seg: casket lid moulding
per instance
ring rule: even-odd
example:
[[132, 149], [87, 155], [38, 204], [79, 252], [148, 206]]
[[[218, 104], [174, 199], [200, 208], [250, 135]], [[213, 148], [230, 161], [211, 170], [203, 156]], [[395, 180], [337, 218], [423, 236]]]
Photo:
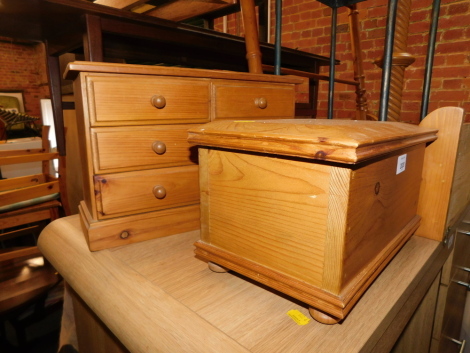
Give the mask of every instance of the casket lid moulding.
[[274, 154], [343, 163], [353, 164], [410, 146], [433, 141], [437, 138], [437, 130], [425, 128], [407, 123], [349, 120], [299, 119], [281, 119], [277, 120], [218, 120], [189, 130], [188, 140], [191, 144]]

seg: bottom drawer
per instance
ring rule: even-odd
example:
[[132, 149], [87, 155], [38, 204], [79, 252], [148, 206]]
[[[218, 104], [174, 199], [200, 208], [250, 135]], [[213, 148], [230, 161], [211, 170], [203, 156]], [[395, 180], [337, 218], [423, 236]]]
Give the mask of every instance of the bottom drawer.
[[95, 193], [98, 215], [98, 219], [103, 219], [156, 210], [193, 204], [199, 202], [199, 188], [198, 165], [158, 169], [101, 175], [95, 176]]

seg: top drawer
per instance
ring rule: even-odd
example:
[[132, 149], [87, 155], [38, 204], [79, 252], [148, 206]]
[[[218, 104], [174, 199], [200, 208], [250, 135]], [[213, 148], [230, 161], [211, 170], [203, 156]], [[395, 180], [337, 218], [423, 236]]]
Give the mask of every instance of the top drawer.
[[201, 79], [195, 80], [170, 77], [148, 77], [136, 75], [119, 75], [93, 74], [86, 77], [86, 86], [89, 104], [90, 125], [95, 126], [161, 124], [190, 123], [203, 123], [209, 121], [209, 80]]
[[264, 83], [228, 81], [214, 81], [213, 90], [213, 98], [215, 103], [213, 109], [213, 115], [215, 119], [254, 118], [281, 118], [294, 117], [295, 103], [295, 93], [293, 85], [268, 84]]

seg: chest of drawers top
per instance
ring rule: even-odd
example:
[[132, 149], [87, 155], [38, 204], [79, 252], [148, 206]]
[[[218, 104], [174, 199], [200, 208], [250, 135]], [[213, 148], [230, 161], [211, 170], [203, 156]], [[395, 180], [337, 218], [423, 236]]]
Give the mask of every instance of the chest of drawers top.
[[227, 79], [233, 79], [246, 81], [280, 83], [300, 84], [305, 81], [299, 77], [287, 75], [279, 76], [229, 71], [185, 68], [150, 65], [144, 65], [122, 64], [99, 62], [76, 61], [68, 64], [67, 68], [64, 74], [65, 79], [74, 80], [80, 72], [99, 73], [132, 74], [141, 75], [149, 75], [175, 77], [198, 78]]
[[82, 97], [87, 99], [85, 104], [88, 108], [90, 126], [148, 125], [161, 124], [204, 123], [215, 119], [262, 118], [266, 119], [293, 116], [295, 107], [295, 85], [304, 83], [304, 80], [293, 76], [275, 76], [212, 70], [205, 70], [151, 66], [80, 62], [70, 63], [66, 74], [66, 78], [76, 78], [77, 74], [81, 74], [82, 89], [87, 91]]

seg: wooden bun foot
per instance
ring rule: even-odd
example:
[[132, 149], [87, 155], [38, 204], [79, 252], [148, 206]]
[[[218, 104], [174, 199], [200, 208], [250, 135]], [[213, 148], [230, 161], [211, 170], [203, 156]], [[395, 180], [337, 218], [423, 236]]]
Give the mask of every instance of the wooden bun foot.
[[312, 317], [317, 321], [323, 324], [331, 325], [336, 324], [340, 321], [340, 319], [332, 316], [316, 309], [315, 309], [311, 307], [310, 306], [309, 311]]
[[224, 273], [230, 271], [227, 268], [223, 267], [212, 262], [208, 262], [208, 266], [211, 271], [218, 273]]

